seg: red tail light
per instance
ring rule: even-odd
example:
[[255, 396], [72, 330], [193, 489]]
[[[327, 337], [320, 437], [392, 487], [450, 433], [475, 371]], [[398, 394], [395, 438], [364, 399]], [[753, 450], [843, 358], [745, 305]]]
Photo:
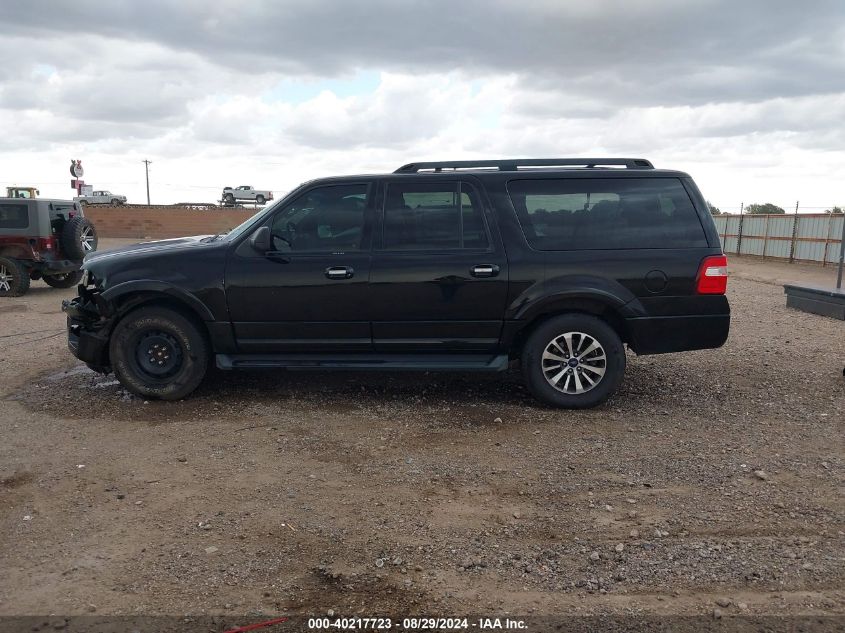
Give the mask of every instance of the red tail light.
[[57, 242], [55, 237], [49, 237], [47, 238], [39, 238], [38, 245], [38, 251], [48, 251], [57, 252]]
[[699, 294], [725, 294], [727, 287], [728, 273], [726, 256], [721, 255], [719, 256], [710, 256], [703, 259], [700, 265], [696, 282], [696, 292]]

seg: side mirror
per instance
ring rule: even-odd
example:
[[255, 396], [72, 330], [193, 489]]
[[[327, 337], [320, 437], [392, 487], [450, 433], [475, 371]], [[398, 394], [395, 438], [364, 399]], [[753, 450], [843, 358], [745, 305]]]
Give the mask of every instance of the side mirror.
[[267, 253], [271, 248], [271, 239], [270, 228], [267, 226], [262, 226], [254, 232], [250, 239], [250, 244], [254, 249], [262, 254]]

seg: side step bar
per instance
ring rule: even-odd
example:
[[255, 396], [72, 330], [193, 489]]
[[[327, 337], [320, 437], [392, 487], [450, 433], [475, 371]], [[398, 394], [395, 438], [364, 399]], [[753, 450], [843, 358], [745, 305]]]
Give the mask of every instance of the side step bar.
[[312, 355], [292, 354], [216, 354], [216, 366], [221, 370], [244, 369], [280, 368], [291, 370], [331, 369], [336, 370], [386, 370], [409, 371], [477, 371], [494, 372], [505, 371], [508, 367], [508, 355], [469, 355], [465, 354], [449, 355], [438, 354], [398, 355], [356, 354], [334, 355], [316, 354]]

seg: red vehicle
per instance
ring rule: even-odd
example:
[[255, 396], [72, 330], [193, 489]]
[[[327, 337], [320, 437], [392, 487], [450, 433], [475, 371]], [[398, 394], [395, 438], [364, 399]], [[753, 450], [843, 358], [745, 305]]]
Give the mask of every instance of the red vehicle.
[[24, 295], [29, 288], [31, 280], [43, 279], [48, 285], [58, 288], [70, 288], [78, 283], [82, 275], [80, 268], [85, 255], [97, 249], [97, 234], [94, 226], [84, 215], [80, 205], [72, 201], [46, 199], [0, 198], [0, 297], [11, 297]]

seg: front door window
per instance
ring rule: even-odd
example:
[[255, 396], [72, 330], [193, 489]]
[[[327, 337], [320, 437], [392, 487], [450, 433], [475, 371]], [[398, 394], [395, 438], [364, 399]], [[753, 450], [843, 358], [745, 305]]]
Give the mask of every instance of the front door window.
[[368, 184], [355, 184], [320, 187], [307, 192], [274, 216], [271, 228], [272, 245], [274, 250], [284, 252], [337, 253], [361, 250], [364, 232], [366, 199]]

